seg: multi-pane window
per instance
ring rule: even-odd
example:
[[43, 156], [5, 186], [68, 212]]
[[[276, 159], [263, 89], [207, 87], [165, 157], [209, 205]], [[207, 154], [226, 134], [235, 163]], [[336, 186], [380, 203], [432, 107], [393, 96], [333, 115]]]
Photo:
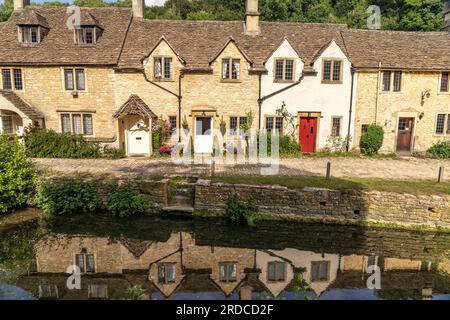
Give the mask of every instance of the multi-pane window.
[[155, 57], [154, 62], [154, 75], [155, 79], [162, 80], [171, 80], [173, 77], [173, 62], [172, 58], [166, 57]]
[[266, 128], [267, 132], [273, 132], [271, 131], [276, 130], [281, 134], [283, 131], [283, 117], [266, 117]]
[[436, 120], [436, 128], [435, 133], [438, 134], [450, 134], [450, 114], [438, 114]]
[[313, 261], [311, 264], [311, 281], [314, 282], [323, 281], [327, 281], [329, 280], [330, 262], [328, 261]]
[[387, 92], [393, 91], [394, 92], [400, 92], [402, 88], [402, 72], [400, 71], [383, 71], [382, 78], [382, 91]]
[[323, 60], [323, 70], [322, 81], [326, 83], [340, 83], [342, 80], [342, 60], [335, 60], [325, 59], [327, 60]]
[[88, 285], [88, 298], [91, 299], [108, 299], [108, 286], [104, 284], [95, 284], [93, 285]]
[[235, 135], [238, 133], [239, 129], [247, 123], [247, 117], [230, 117], [230, 135]]
[[13, 123], [12, 116], [2, 116], [0, 117], [1, 123], [1, 127], [0, 134], [12, 134], [13, 132]]
[[20, 28], [21, 36], [21, 42], [25, 44], [34, 44], [39, 43], [40, 39], [39, 38], [39, 31], [38, 27], [34, 26], [28, 26], [26, 27], [22, 27]]
[[20, 69], [2, 69], [2, 76], [3, 90], [12, 90], [14, 84], [14, 90], [23, 90], [23, 83], [22, 70]]
[[222, 80], [229, 81], [236, 81], [240, 79], [240, 60], [238, 59], [233, 59], [229, 58], [231, 59], [223, 59], [222, 62]]
[[276, 59], [275, 64], [275, 81], [293, 81], [294, 79], [294, 60], [292, 59]]
[[164, 263], [158, 265], [158, 282], [161, 283], [165, 284], [174, 283], [176, 274], [175, 269], [175, 264], [173, 263]]
[[177, 129], [177, 116], [169, 116], [170, 131], [172, 135]]
[[76, 254], [75, 259], [76, 264], [79, 268], [81, 273], [95, 273], [95, 259], [93, 254], [81, 253], [80, 254]]
[[364, 124], [362, 125], [361, 126], [361, 135], [366, 133], [368, 130], [369, 125], [365, 124]]
[[333, 117], [332, 120], [332, 125], [331, 136], [334, 137], [340, 137], [341, 133], [341, 122], [342, 118], [340, 117]]
[[57, 299], [59, 296], [58, 291], [58, 287], [55, 285], [46, 284], [42, 284], [38, 286], [38, 294], [40, 299]]
[[75, 113], [71, 114], [69, 113], [61, 114], [61, 129], [62, 133], [70, 133], [80, 135], [93, 135], [93, 118], [92, 114], [87, 114]]
[[268, 262], [268, 280], [271, 281], [284, 281], [286, 277], [286, 262], [275, 261], [273, 262]]
[[449, 72], [442, 72], [441, 76], [440, 87], [440, 92], [449, 92]]
[[93, 27], [80, 27], [82, 28], [75, 29], [75, 41], [77, 44], [84, 45], [94, 44], [96, 41], [96, 35], [95, 28]]
[[228, 262], [224, 263], [220, 263], [219, 265], [219, 269], [220, 273], [219, 278], [221, 282], [232, 282], [236, 281], [237, 277], [237, 264], [233, 262]]
[[75, 69], [64, 69], [64, 74], [65, 90], [70, 91], [84, 91], [85, 89], [85, 73], [84, 69], [80, 69], [79, 68]]

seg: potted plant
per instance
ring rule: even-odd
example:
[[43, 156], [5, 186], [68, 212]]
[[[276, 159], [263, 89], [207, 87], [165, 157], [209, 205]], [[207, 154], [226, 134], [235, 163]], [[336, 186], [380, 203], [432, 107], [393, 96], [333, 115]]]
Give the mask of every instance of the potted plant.
[[188, 130], [189, 128], [189, 124], [185, 115], [182, 121], [182, 125], [183, 129]]

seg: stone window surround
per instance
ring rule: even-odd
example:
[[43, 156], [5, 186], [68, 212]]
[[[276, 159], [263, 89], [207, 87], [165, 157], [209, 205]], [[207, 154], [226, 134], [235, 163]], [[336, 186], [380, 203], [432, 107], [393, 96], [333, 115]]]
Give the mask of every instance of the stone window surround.
[[[287, 271], [287, 263], [284, 261], [276, 260], [272, 260], [274, 261], [268, 261], [267, 264], [267, 282], [270, 283], [284, 282], [286, 281]], [[278, 265], [282, 265], [284, 269], [283, 272], [283, 279], [278, 279], [276, 269], [277, 271], [276, 266], [280, 266]], [[269, 265], [270, 265], [273, 264], [275, 268], [274, 273], [275, 271], [275, 276], [276, 280], [272, 280], [270, 279], [269, 270]]]
[[[34, 46], [38, 45], [41, 41], [42, 35], [41, 36], [42, 30], [41, 26], [37, 25], [19, 25], [18, 28], [18, 37], [19, 43], [20, 43], [25, 46]], [[29, 39], [31, 39], [31, 32], [32, 28], [36, 30], [36, 42], [24, 42], [23, 33], [25, 31], [29, 33]]]
[[[275, 59], [274, 57], [273, 77], [275, 83], [292, 83], [295, 81], [296, 69], [296, 59], [292, 57], [276, 57]], [[277, 62], [282, 60], [283, 62], [283, 80], [276, 79], [276, 68]], [[285, 79], [286, 67], [286, 61], [292, 61], [293, 66], [292, 69], [292, 78], [291, 80], [287, 80]]]
[[[243, 115], [244, 116], [234, 115], [228, 117], [229, 122], [228, 123], [228, 127], [230, 131], [230, 135], [232, 136], [236, 136], [240, 135], [238, 133], [240, 130], [241, 126], [244, 122], [241, 124], [241, 120], [245, 118], [248, 122], [247, 116]], [[236, 125], [237, 125], [236, 129], [231, 128], [231, 118], [236, 118]], [[236, 134], [231, 134], [232, 130], [236, 130], [235, 133]]]
[[[321, 68], [321, 83], [324, 84], [341, 84], [343, 83], [344, 71], [344, 67], [345, 61], [343, 58], [329, 57], [331, 58], [323, 57], [321, 60], [322, 65]], [[333, 76], [334, 64], [336, 62], [341, 62], [340, 73], [340, 80], [332, 80]], [[324, 73], [325, 61], [331, 61], [330, 78], [330, 80], [324, 80]]]
[[[380, 71], [379, 91], [379, 93], [384, 94], [402, 94], [404, 89], [404, 82], [405, 72], [402, 70], [386, 69], [384, 69]], [[390, 71], [391, 73], [390, 86], [390, 90], [388, 91], [384, 91], [383, 88], [383, 73], [386, 71]], [[393, 90], [394, 86], [394, 73], [396, 72], [401, 72], [401, 78], [400, 91], [395, 91]]]
[[[81, 115], [81, 117], [82, 135], [86, 137], [91, 137], [91, 138], [95, 137], [95, 132], [94, 127], [95, 129], [95, 125], [94, 117], [95, 111], [83, 110], [79, 111], [73, 110], [69, 111], [63, 110], [57, 110], [57, 112], [59, 116], [59, 122], [60, 130], [61, 134], [63, 131], [62, 124], [62, 120], [61, 116], [64, 114], [69, 114], [70, 116], [70, 125], [71, 133], [74, 134], [73, 129], [73, 115], [76, 114]], [[91, 115], [92, 121], [92, 135], [90, 135], [84, 134], [84, 116], [87, 115]]]
[[[97, 43], [98, 35], [97, 27], [93, 26], [82, 26], [79, 28], [75, 28], [74, 31], [74, 43], [80, 46], [91, 46]], [[87, 33], [88, 29], [91, 29], [92, 35], [92, 41], [93, 42], [89, 43], [86, 41], [87, 37]], [[84, 38], [84, 42], [81, 43], [79, 40], [79, 36], [80, 32], [82, 35], [83, 40]]]
[[[153, 76], [153, 79], [158, 82], [174, 82], [174, 61], [175, 61], [174, 57], [165, 55], [158, 55], [153, 57], [153, 68], [152, 72]], [[165, 73], [165, 59], [171, 59], [172, 63], [171, 77], [170, 78], [166, 78], [164, 77]], [[161, 77], [156, 77], [155, 74], [156, 59], [161, 59]]]
[[[448, 132], [448, 131], [450, 124], [450, 112], [448, 111], [443, 111], [441, 112], [437, 112], [435, 113], [435, 117], [433, 129], [433, 136], [436, 137], [445, 137], [450, 136], [450, 132]], [[444, 132], [442, 133], [436, 133], [436, 131], [438, 115], [441, 115], [439, 114], [443, 114], [445, 115], [444, 126]]]
[[[241, 83], [242, 70], [242, 66], [241, 59], [239, 58], [226, 56], [221, 59], [220, 68], [220, 76], [221, 82], [228, 83]], [[230, 63], [230, 72], [229, 70], [230, 77], [227, 79], [224, 78], [223, 69], [223, 62], [228, 60]], [[239, 61], [239, 70], [237, 79], [232, 79], [232, 71], [233, 61]]]
[[[228, 283], [237, 281], [237, 275], [238, 263], [235, 261], [225, 262], [219, 262], [219, 281], [222, 282]], [[222, 267], [228, 267], [233, 266], [235, 269], [235, 273], [234, 277], [230, 278], [229, 279], [227, 275], [225, 275], [225, 278], [222, 278], [221, 275], [221, 271]]]
[[[333, 138], [338, 138], [342, 137], [343, 121], [343, 116], [334, 115], [332, 116], [331, 117], [330, 132], [330, 136], [335, 137]], [[340, 121], [339, 126], [340, 124], [338, 135], [333, 135], [333, 131], [334, 119], [340, 119]]]
[[276, 127], [276, 119], [281, 117], [283, 125], [282, 131], [283, 130], [281, 133], [283, 133], [284, 129], [285, 129], [285, 125], [286, 125], [283, 117], [279, 115], [267, 114], [265, 114], [264, 117], [264, 127], [267, 131], [266, 123], [267, 124], [266, 118], [273, 118], [273, 124], [271, 129], [274, 130]]
[[[62, 88], [62, 92], [69, 93], [71, 94], [72, 92], [76, 91], [78, 95], [81, 94], [87, 93], [89, 92], [88, 79], [88, 75], [89, 73], [87, 68], [81, 67], [61, 67], [61, 74], [62, 82], [61, 80]], [[65, 70], [68, 70], [72, 68], [73, 72], [74, 86], [76, 86], [75, 77], [76, 77], [75, 70], [79, 69], [84, 71], [84, 90], [80, 90], [76, 89], [72, 90], [66, 90], [65, 81]]]
[[[449, 95], [450, 93], [450, 71], [443, 71], [439, 73], [438, 84], [438, 86], [437, 91], [438, 95]], [[449, 72], [449, 78], [448, 91], [444, 92], [445, 91], [441, 91], [441, 87], [442, 75], [443, 72]]]
[[[329, 260], [326, 260], [322, 261], [311, 261], [311, 270], [310, 274], [311, 282], [317, 283], [324, 282], [326, 283], [330, 281], [330, 271], [331, 263]], [[313, 272], [313, 267], [316, 263], [319, 267], [319, 279], [313, 279], [312, 270]], [[327, 265], [327, 278], [325, 279], [320, 278], [320, 267], [321, 269], [323, 265]]]
[[90, 273], [91, 274], [96, 273], [98, 272], [97, 263], [97, 254], [95, 253], [91, 253], [87, 252], [83, 253], [81, 251], [83, 250], [81, 250], [78, 252], [73, 253], [73, 265], [75, 266], [77, 265], [76, 256], [80, 254], [84, 254], [85, 256], [89, 255], [93, 255], [94, 257], [94, 265], [95, 271], [93, 272], [87, 272], [86, 269], [86, 256], [84, 259], [85, 269], [84, 267], [84, 272], [81, 273], [84, 274]]
[[[23, 68], [19, 67], [0, 67], [0, 85], [1, 83], [0, 89], [3, 89], [3, 77], [1, 73], [3, 73], [1, 71], [6, 69], [10, 70], [10, 78], [12, 86], [12, 89], [8, 90], [10, 91], [25, 92], [25, 81], [24, 72]], [[14, 74], [14, 70], [16, 69], [21, 71], [22, 83], [22, 89], [16, 89], [15, 87]]]

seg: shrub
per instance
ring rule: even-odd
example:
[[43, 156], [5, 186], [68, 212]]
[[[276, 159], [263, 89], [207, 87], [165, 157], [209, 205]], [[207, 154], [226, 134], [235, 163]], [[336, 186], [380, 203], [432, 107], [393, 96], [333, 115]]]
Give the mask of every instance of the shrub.
[[108, 198], [107, 209], [114, 215], [123, 218], [135, 215], [142, 214], [146, 213], [149, 208], [149, 204], [147, 200], [133, 191], [128, 188], [123, 187], [119, 187], [115, 184], [111, 184], [108, 189]]
[[43, 210], [44, 214], [51, 215], [60, 215], [82, 213], [91, 213], [97, 211], [101, 206], [100, 198], [96, 187], [94, 183], [78, 181], [66, 181], [54, 183], [44, 184], [40, 187], [36, 198], [36, 202], [39, 208]]
[[360, 142], [360, 146], [361, 152], [367, 155], [372, 155], [377, 154], [383, 143], [384, 136], [384, 132], [382, 126], [373, 125], [369, 125], [366, 133], [361, 136]]
[[171, 155], [172, 152], [174, 148], [171, 146], [161, 146], [159, 149], [159, 153], [162, 155]]
[[161, 119], [159, 119], [153, 123], [152, 128], [152, 141], [154, 150], [157, 150], [169, 139], [170, 135], [170, 125], [168, 122]]
[[52, 130], [40, 128], [33, 128], [25, 131], [25, 142], [27, 153], [30, 157], [47, 158], [98, 158], [101, 154], [101, 147], [96, 143], [87, 141], [83, 136], [77, 135], [58, 133]]
[[24, 148], [19, 142], [16, 136], [14, 138], [4, 135], [0, 135], [0, 213], [5, 213], [10, 210], [25, 205], [29, 200], [34, 188], [36, 174], [34, 165], [26, 157], [26, 152]]
[[234, 223], [239, 223], [246, 222], [250, 225], [253, 223], [257, 210], [255, 205], [253, 203], [240, 201], [237, 197], [232, 197], [229, 201], [227, 205], [226, 214], [229, 220]]
[[105, 146], [103, 150], [103, 156], [107, 158], [114, 159], [121, 159], [126, 157], [126, 154], [124, 150], [111, 147]]
[[435, 144], [429, 149], [427, 150], [427, 154], [434, 158], [445, 159], [449, 159], [450, 157], [450, 140], [445, 140], [439, 142]]
[[131, 287], [128, 287], [126, 290], [126, 300], [141, 300], [143, 297], [145, 293], [145, 292], [144, 288], [140, 285], [135, 285]]
[[[280, 135], [279, 142], [279, 155], [282, 156], [295, 156], [300, 154], [301, 148], [298, 142], [290, 136], [288, 135]], [[259, 143], [259, 139], [266, 139], [267, 143], [267, 155], [269, 156], [271, 155], [272, 141], [272, 135], [268, 133], [267, 133], [259, 135], [258, 138], [258, 145]]]

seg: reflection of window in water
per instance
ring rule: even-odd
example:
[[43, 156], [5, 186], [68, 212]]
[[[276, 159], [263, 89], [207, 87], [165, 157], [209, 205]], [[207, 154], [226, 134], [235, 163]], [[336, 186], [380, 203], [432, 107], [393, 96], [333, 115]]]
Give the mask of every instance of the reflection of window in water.
[[83, 273], [95, 273], [95, 259], [93, 254], [88, 254], [84, 252], [83, 252], [79, 254], [76, 254], [76, 265], [80, 268], [80, 272]]
[[233, 262], [224, 262], [226, 263], [221, 263], [219, 264], [220, 274], [220, 281], [223, 282], [231, 282], [236, 281], [237, 275], [237, 264]]
[[30, 263], [29, 270], [30, 273], [37, 273], [38, 271], [37, 263], [36, 259], [32, 259]]
[[44, 284], [40, 284], [38, 288], [39, 294], [39, 298], [42, 299], [57, 299], [58, 297], [58, 288], [56, 285]]
[[175, 263], [166, 263], [158, 265], [158, 282], [161, 283], [166, 284], [175, 282]]
[[88, 285], [88, 298], [91, 299], [107, 299], [108, 297], [108, 289], [107, 285], [101, 284], [96, 284], [94, 285]]
[[284, 281], [286, 277], [285, 278], [286, 270], [286, 263], [284, 262], [274, 261], [268, 263], [268, 280], [271, 281]]
[[313, 261], [311, 264], [311, 280], [312, 282], [317, 281], [315, 282], [322, 281], [329, 281], [330, 265], [330, 261]]

